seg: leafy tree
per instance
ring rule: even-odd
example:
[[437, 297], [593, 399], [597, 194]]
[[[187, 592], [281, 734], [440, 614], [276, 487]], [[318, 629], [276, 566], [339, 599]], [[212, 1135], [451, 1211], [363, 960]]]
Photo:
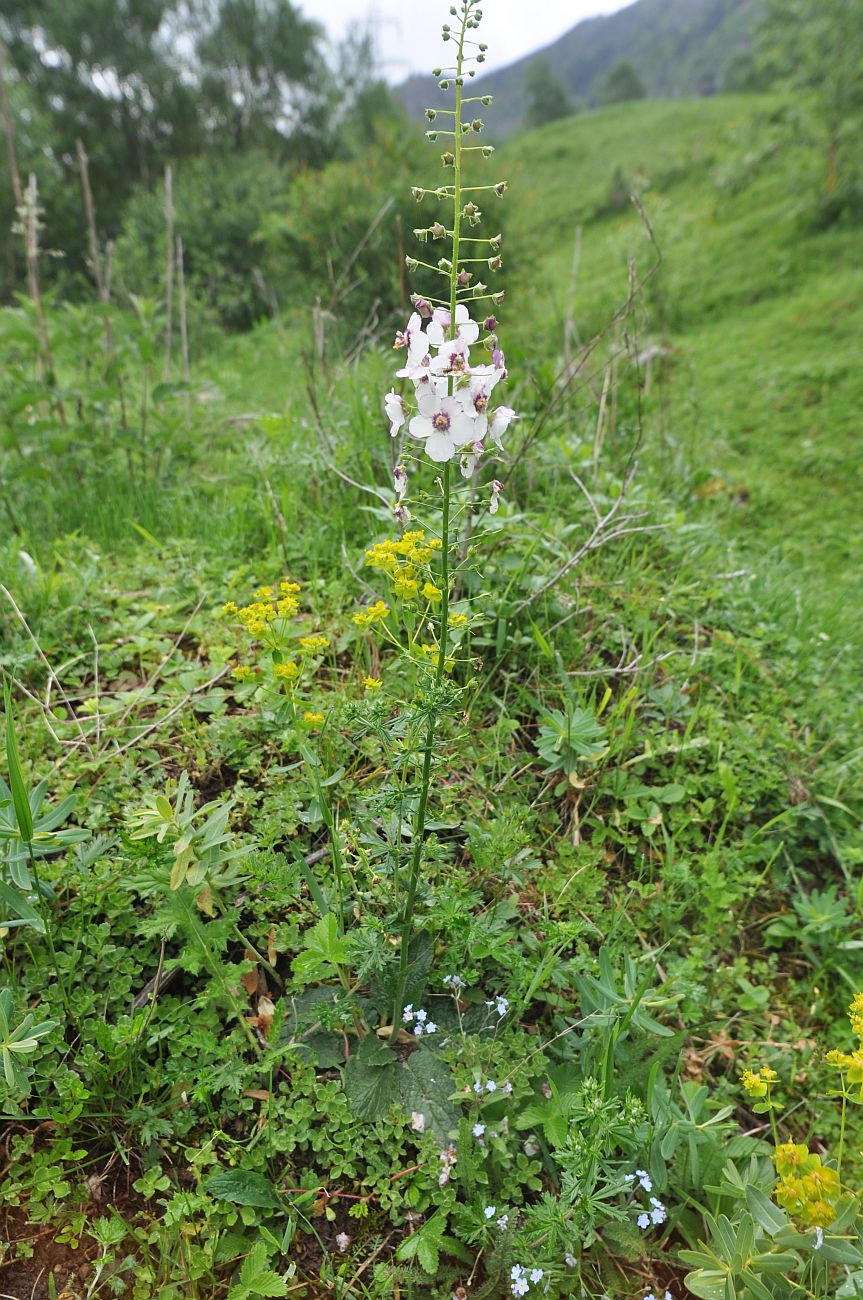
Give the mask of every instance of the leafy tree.
[[813, 95], [825, 134], [825, 191], [829, 197], [836, 191], [844, 168], [849, 171], [849, 180], [855, 179], [859, 166], [859, 132], [863, 115], [863, 0], [768, 0], [768, 9], [760, 35], [762, 64], [775, 82]]
[[575, 112], [575, 106], [562, 78], [554, 72], [548, 59], [541, 57], [531, 61], [525, 73], [524, 85], [527, 97], [527, 106], [525, 116], [526, 126], [534, 128], [570, 115]]
[[634, 66], [628, 61], [622, 60], [611, 69], [604, 80], [601, 93], [601, 99], [604, 104], [611, 104], [642, 99], [646, 97], [646, 88]]
[[216, 5], [210, 29], [197, 41], [196, 56], [200, 71], [200, 90], [211, 136], [235, 151], [264, 146], [301, 161], [318, 161], [321, 136], [325, 131], [334, 90], [320, 51], [321, 29], [287, 0], [222, 0]]

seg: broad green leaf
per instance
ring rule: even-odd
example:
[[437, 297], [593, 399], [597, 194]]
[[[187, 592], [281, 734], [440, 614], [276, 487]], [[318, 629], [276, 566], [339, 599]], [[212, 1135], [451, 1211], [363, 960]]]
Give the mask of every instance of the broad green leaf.
[[345, 1084], [352, 1111], [358, 1119], [375, 1120], [385, 1116], [397, 1095], [399, 1086], [399, 1067], [390, 1049], [370, 1035], [364, 1040], [355, 1056], [350, 1059], [345, 1067]]
[[280, 1204], [276, 1189], [268, 1179], [256, 1172], [239, 1169], [221, 1171], [210, 1176], [203, 1184], [204, 1188], [211, 1196], [234, 1204], [267, 1208], [278, 1208]]
[[777, 1207], [761, 1189], [750, 1184], [746, 1189], [746, 1199], [749, 1210], [755, 1220], [770, 1237], [774, 1237], [780, 1230], [788, 1225], [788, 1218], [784, 1211]]

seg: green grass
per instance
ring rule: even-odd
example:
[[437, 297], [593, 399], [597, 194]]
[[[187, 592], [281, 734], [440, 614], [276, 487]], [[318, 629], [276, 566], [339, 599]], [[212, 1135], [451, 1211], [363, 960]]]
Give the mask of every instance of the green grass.
[[[421, 896], [431, 969], [425, 991], [450, 1039], [443, 1087], [421, 1097], [468, 1128], [474, 1075], [516, 1073], [514, 1124], [487, 1161], [469, 1154], [463, 1130], [447, 1234], [475, 1252], [485, 1202], [517, 1206], [546, 1241], [539, 1195], [586, 1176], [548, 1103], [548, 1078], [562, 1091], [568, 1131], [587, 1121], [582, 1080], [601, 1078], [607, 1110], [594, 1138], [618, 1173], [648, 1155], [635, 1119], [652, 1067], [677, 1097], [682, 1076], [735, 1108], [694, 1171], [684, 1154], [656, 1162], [674, 1216], [674, 1244], [660, 1247], [613, 1222], [582, 1264], [588, 1294], [632, 1295], [633, 1285], [684, 1287], [675, 1248], [707, 1232], [701, 1211], [728, 1155], [742, 1163], [769, 1148], [739, 1135], [764, 1119], [741, 1107], [736, 1074], [765, 1056], [788, 1082], [788, 1132], [834, 1152], [839, 1128], [820, 1048], [848, 1042], [843, 1009], [863, 978], [856, 937], [861, 916], [859, 616], [860, 470], [853, 443], [863, 390], [857, 355], [863, 318], [857, 229], [812, 229], [818, 150], [786, 139], [781, 102], [743, 97], [610, 108], [510, 142], [493, 163], [513, 184], [502, 211], [508, 292], [500, 323], [519, 411], [511, 448], [541, 432], [507, 478], [501, 514], [476, 514], [477, 565], [465, 577], [465, 597], [483, 618], [472, 639], [467, 715], [450, 718], [441, 740]], [[132, 1300], [237, 1296], [259, 1253], [313, 1297], [362, 1272], [367, 1296], [449, 1297], [470, 1271], [450, 1248], [419, 1241], [441, 1272], [406, 1267], [408, 1217], [441, 1205], [439, 1148], [400, 1112], [358, 1122], [338, 1069], [353, 1029], [341, 985], [326, 971], [304, 988], [319, 902], [293, 855], [329, 846], [321, 802], [328, 799], [350, 862], [350, 906], [341, 913], [366, 1015], [391, 962], [391, 886], [384, 838], [402, 835], [385, 777], [402, 759], [361, 697], [363, 675], [379, 668], [407, 717], [419, 679], [359, 636], [350, 614], [375, 587], [362, 550], [392, 526], [366, 485], [388, 489], [391, 450], [380, 406], [393, 366], [386, 340], [346, 368], [329, 345], [314, 366], [311, 322], [297, 312], [195, 357], [191, 429], [172, 396], [157, 401], [147, 444], [103, 418], [67, 314], [52, 316], [73, 429], [19, 415], [30, 372], [11, 343], [2, 487], [17, 528], [0, 542], [0, 569], [31, 630], [2, 605], [0, 663], [17, 680], [25, 777], [48, 779], [51, 800], [77, 790], [73, 821], [101, 838], [46, 862], [60, 974], [68, 982], [76, 1025], [50, 1034], [34, 1058], [33, 1095], [10, 1124], [0, 1197], [95, 1254], [107, 1235], [104, 1200], [116, 1205], [120, 1236], [104, 1249]], [[306, 701], [334, 716], [316, 748], [274, 698], [219, 672], [250, 654], [218, 611], [288, 572], [302, 580], [304, 617], [333, 640]], [[214, 917], [169, 885], [171, 844], [130, 838], [131, 814], [183, 772], [201, 801], [230, 799], [231, 859], [218, 866]], [[618, 171], [639, 192], [663, 258], [630, 311], [598, 343], [568, 397], [558, 383], [576, 226], [583, 234], [572, 315], [580, 345], [603, 329], [628, 292], [628, 255], [643, 275], [656, 257], [637, 214], [614, 196]], [[611, 543], [522, 609], [593, 526], [573, 470], [608, 510], [634, 454], [640, 462], [630, 501], [654, 528]], [[44, 944], [24, 927], [5, 936], [3, 977], [21, 1005], [64, 1015]], [[241, 1019], [262, 1005], [248, 984], [248, 940], [276, 967], [274, 1029], [258, 1060]], [[565, 714], [603, 741], [569, 773], [550, 746]], [[207, 1191], [215, 1170], [267, 1180], [249, 1206]], [[443, 971], [465, 972], [478, 1003], [460, 1026], [441, 989]], [[615, 422], [594, 459], [598, 401], [607, 365], [616, 364]], [[519, 1013], [490, 1039], [479, 1024], [483, 997], [505, 991]], [[478, 1267], [490, 1294], [508, 1294], [506, 1249], [488, 1243]], [[628, 358], [651, 340], [669, 349], [645, 388]], [[159, 997], [129, 1007], [164, 961], [179, 974]], [[554, 1296], [573, 1293], [562, 1244], [548, 1265]], [[292, 1041], [311, 1026], [327, 1054], [317, 1068]], [[571, 1021], [598, 999], [608, 1015], [575, 1037]], [[638, 1008], [633, 979], [669, 1031], [662, 1041]], [[845, 1177], [860, 1186], [859, 1132], [854, 1128]], [[126, 357], [141, 352], [132, 323], [116, 324]], [[55, 665], [68, 699], [60, 702], [44, 661]], [[132, 412], [140, 377], [132, 368], [125, 397]], [[344, 1258], [334, 1246], [339, 1229], [354, 1239]], [[91, 1174], [110, 1191], [94, 1209]], [[328, 856], [314, 881], [331, 888]], [[635, 1111], [615, 1111], [629, 1087]]]

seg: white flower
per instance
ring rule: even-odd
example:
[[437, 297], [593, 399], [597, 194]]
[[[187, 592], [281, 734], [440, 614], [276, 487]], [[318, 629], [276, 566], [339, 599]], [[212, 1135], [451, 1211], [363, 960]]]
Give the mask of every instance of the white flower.
[[[452, 318], [449, 308], [438, 307], [434, 311], [430, 322], [427, 328], [427, 336], [430, 343], [435, 346], [442, 346], [447, 340], [450, 332]], [[455, 318], [456, 324], [456, 335], [468, 344], [474, 343], [479, 337], [480, 330], [478, 324], [470, 319], [467, 307], [460, 303], [456, 308]]]
[[637, 1178], [641, 1186], [645, 1192], [650, 1193], [653, 1188], [652, 1181], [647, 1171], [641, 1169], [637, 1169], [634, 1176]]
[[481, 1138], [485, 1132], [485, 1125], [481, 1123], [475, 1123], [472, 1128], [472, 1133], [475, 1138]]
[[419, 365], [429, 353], [430, 347], [430, 341], [427, 335], [422, 331], [422, 319], [419, 313], [415, 312], [411, 315], [406, 330], [397, 332], [394, 347], [398, 349], [404, 347], [407, 351], [408, 365], [413, 366]]
[[657, 1198], [651, 1196], [651, 1204], [653, 1207], [650, 1212], [650, 1218], [655, 1225], [663, 1224], [668, 1216], [665, 1208]]
[[408, 477], [403, 465], [397, 465], [393, 470], [394, 489], [396, 492], [399, 505], [406, 495], [408, 488]]
[[503, 450], [502, 437], [512, 420], [517, 417], [514, 409], [504, 406], [500, 406], [494, 412], [488, 424], [488, 432], [499, 449]]
[[495, 1092], [497, 1087], [496, 1083], [493, 1079], [489, 1079], [486, 1083], [485, 1087], [487, 1092], [491, 1093]]
[[436, 1033], [437, 1029], [436, 1023], [431, 1021], [427, 1021], [425, 1025], [425, 1033], [428, 1035]]
[[502, 1018], [506, 1013], [509, 1006], [509, 1001], [504, 997], [499, 995], [494, 998], [485, 1002], [486, 1007], [496, 1007], [498, 1014]]
[[463, 988], [465, 985], [463, 978], [456, 974], [448, 974], [443, 979], [443, 984], [453, 990], [457, 990]]
[[390, 436], [395, 437], [406, 419], [406, 413], [403, 398], [393, 390], [385, 396], [385, 407], [387, 417], [390, 421]]
[[535, 1268], [531, 1270], [529, 1275], [531, 1283], [538, 1283], [544, 1277], [543, 1270], [539, 1268]]
[[415, 1111], [413, 1111], [411, 1115], [411, 1126], [414, 1131], [422, 1134], [425, 1130], [425, 1117], [423, 1113]]
[[526, 1278], [520, 1278], [513, 1282], [511, 1288], [512, 1294], [517, 1297], [524, 1296], [530, 1288]]
[[520, 1265], [513, 1265], [510, 1274], [512, 1280], [517, 1280], [521, 1277], [526, 1276], [526, 1269]]
[[431, 459], [437, 463], [443, 463], [451, 460], [458, 449], [473, 440], [474, 433], [473, 422], [464, 412], [463, 408], [456, 398], [447, 396], [437, 401], [433, 414], [419, 414], [413, 417], [409, 425], [409, 434], [416, 439], [425, 441], [425, 449]]
[[487, 1206], [484, 1210], [484, 1214], [486, 1219], [490, 1219], [494, 1217], [496, 1212], [496, 1206]]
[[351, 1238], [347, 1233], [341, 1232], [336, 1236], [335, 1241], [338, 1251], [343, 1254], [346, 1252], [351, 1243]]
[[474, 1093], [478, 1095], [482, 1093], [483, 1089], [482, 1083], [478, 1081], [473, 1085], [473, 1089]]
[[405, 1023], [410, 1023], [414, 1017], [414, 1012], [412, 1004], [406, 1004], [402, 1013], [402, 1018]]
[[[468, 451], [461, 456], [460, 463], [460, 470], [463, 478], [468, 479], [472, 477], [478, 463], [483, 450], [483, 446], [482, 441], [478, 440], [473, 442]], [[473, 423], [478, 424], [479, 420]]]
[[421, 1023], [427, 1021], [427, 1012], [423, 1009], [418, 1009], [415, 1014], [417, 1022]]
[[639, 1228], [646, 1231], [650, 1226], [650, 1217], [646, 1212], [642, 1212], [638, 1216], [636, 1221]]
[[491, 493], [489, 505], [489, 513], [493, 515], [497, 513], [499, 508], [499, 498], [504, 489], [504, 484], [497, 480], [492, 480]]
[[508, 1226], [509, 1218], [508, 1214], [502, 1214], [497, 1220], [497, 1227], [502, 1231], [506, 1231]]
[[513, 1091], [513, 1085], [510, 1081], [504, 1084], [503, 1089], [504, 1094], [511, 1095]]
[[463, 338], [457, 338], [444, 343], [440, 348], [436, 357], [431, 360], [430, 367], [432, 374], [439, 376], [462, 375], [467, 373], [469, 368], [469, 347]]

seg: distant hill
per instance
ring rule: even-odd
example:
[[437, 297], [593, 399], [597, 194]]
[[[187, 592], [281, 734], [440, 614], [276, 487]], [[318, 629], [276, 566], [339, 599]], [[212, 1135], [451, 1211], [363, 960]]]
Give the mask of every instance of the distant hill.
[[[639, 0], [614, 14], [581, 21], [551, 45], [473, 82], [472, 93], [493, 93], [497, 102], [482, 113], [493, 135], [502, 138], [521, 127], [525, 110], [524, 76], [528, 66], [536, 57], [545, 57], [577, 101], [590, 106], [598, 102], [603, 79], [616, 63], [625, 60], [633, 64], [651, 99], [709, 95], [723, 88], [724, 72], [734, 57], [748, 50], [761, 7], [761, 0]], [[427, 76], [412, 76], [397, 91], [412, 118], [419, 118], [427, 106], [441, 102]]]

